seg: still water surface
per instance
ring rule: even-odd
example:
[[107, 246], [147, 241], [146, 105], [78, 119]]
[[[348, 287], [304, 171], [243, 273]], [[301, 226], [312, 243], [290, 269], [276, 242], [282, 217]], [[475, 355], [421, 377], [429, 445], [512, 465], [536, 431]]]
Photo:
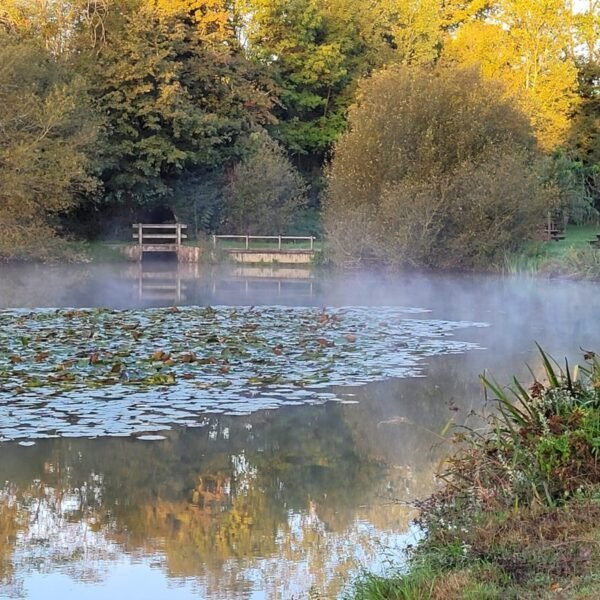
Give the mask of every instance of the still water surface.
[[[322, 308], [366, 307], [375, 320], [383, 309], [402, 307], [428, 310], [405, 316], [429, 322], [487, 323], [489, 327], [462, 326], [448, 333], [447, 342], [465, 342], [460, 352], [417, 356], [419, 369], [389, 376], [383, 363], [380, 376], [367, 383], [340, 385], [339, 379], [318, 393], [329, 394], [317, 402], [280, 401], [266, 409], [259, 401], [241, 414], [198, 405], [186, 427], [166, 422], [156, 442], [95, 433], [92, 440], [76, 430], [61, 430], [59, 438], [40, 439], [34, 430], [0, 447], [0, 598], [244, 599], [336, 598], [350, 576], [362, 567], [383, 569], [415, 535], [410, 527], [411, 511], [402, 503], [427, 494], [434, 486], [434, 473], [446, 449], [436, 436], [451, 418], [460, 423], [484, 404], [477, 377], [487, 367], [501, 380], [516, 372], [526, 376], [525, 361], [536, 367], [535, 340], [556, 356], [578, 357], [580, 347], [597, 350], [600, 331], [600, 286], [594, 284], [471, 276], [356, 274], [312, 278], [309, 273], [264, 269], [209, 270], [187, 266], [130, 266], [4, 267], [0, 271], [0, 308], [99, 307], [136, 310], [170, 305], [240, 307], [262, 306]], [[391, 360], [380, 345], [366, 345], [362, 356], [352, 358], [353, 367]], [[18, 418], [21, 406], [6, 394], [0, 394], [0, 410], [11, 404], [3, 419]]]

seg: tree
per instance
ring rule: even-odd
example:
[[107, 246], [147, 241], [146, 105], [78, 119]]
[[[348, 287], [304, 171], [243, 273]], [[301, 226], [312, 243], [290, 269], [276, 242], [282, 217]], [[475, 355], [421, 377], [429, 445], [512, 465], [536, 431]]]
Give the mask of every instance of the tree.
[[479, 66], [485, 78], [502, 80], [508, 96], [515, 98], [520, 107], [530, 119], [540, 146], [549, 152], [564, 143], [569, 129], [569, 117], [577, 103], [576, 86], [576, 69], [568, 51], [572, 42], [573, 17], [569, 3], [564, 0], [498, 0], [491, 4], [491, 9], [480, 18], [469, 20], [459, 27], [453, 39], [447, 43], [444, 52], [445, 59], [462, 66]]
[[590, 0], [584, 10], [576, 15], [577, 33], [576, 41], [579, 51], [575, 57], [578, 70], [578, 95], [580, 101], [572, 117], [568, 141], [570, 151], [581, 165], [585, 178], [586, 189], [597, 209], [600, 209], [600, 1]]
[[412, 0], [379, 0], [361, 4], [358, 11], [355, 0], [240, 0], [241, 11], [248, 16], [243, 30], [249, 54], [254, 60], [269, 66], [279, 87], [281, 104], [275, 112], [280, 122], [273, 128], [275, 136], [295, 155], [314, 155], [319, 164], [345, 128], [347, 110], [353, 100], [357, 82], [364, 76], [387, 62], [417, 64], [434, 62], [439, 54], [444, 26], [455, 18], [448, 14], [446, 3], [439, 0], [416, 1]]
[[226, 228], [233, 233], [272, 235], [279, 235], [286, 232], [295, 218], [306, 203], [306, 184], [289, 160], [284, 149], [264, 132], [254, 134], [251, 141], [253, 146], [253, 151], [234, 167], [225, 194], [225, 214], [224, 219]]
[[69, 73], [62, 63], [32, 42], [19, 40], [12, 36], [0, 33], [0, 224], [0, 257], [8, 258], [21, 256], [29, 252], [45, 253], [54, 236], [55, 217], [75, 206], [83, 195], [91, 193], [96, 189], [97, 181], [92, 177], [88, 153], [96, 139], [98, 121], [92, 112], [83, 81]]
[[373, 260], [386, 263], [433, 266], [472, 267], [498, 260], [502, 253], [515, 248], [528, 239], [540, 224], [545, 209], [556, 201], [554, 189], [543, 187], [538, 172], [534, 141], [526, 118], [505, 98], [500, 85], [482, 79], [475, 70], [448, 68], [426, 69], [390, 68], [377, 73], [361, 85], [357, 103], [349, 114], [349, 130], [337, 144], [329, 171], [324, 220], [329, 243], [336, 262], [350, 264]]
[[210, 20], [200, 20], [198, 10], [208, 3], [183, 2], [154, 4], [149, 2], [140, 4], [137, 9], [125, 15], [123, 26], [108, 32], [107, 39], [98, 56], [89, 63], [89, 74], [98, 106], [108, 120], [105, 149], [101, 160], [107, 201], [132, 208], [176, 200], [175, 194], [186, 178], [197, 178], [224, 168], [240, 156], [248, 133], [271, 119], [269, 90], [257, 70], [244, 58], [232, 32], [227, 40], [213, 38], [225, 33]]

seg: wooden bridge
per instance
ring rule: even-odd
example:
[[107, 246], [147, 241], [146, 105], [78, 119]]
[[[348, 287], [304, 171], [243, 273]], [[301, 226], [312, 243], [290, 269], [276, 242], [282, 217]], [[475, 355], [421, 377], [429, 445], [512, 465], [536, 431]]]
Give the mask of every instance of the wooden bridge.
[[213, 250], [225, 251], [235, 262], [256, 264], [260, 263], [301, 264], [308, 264], [312, 262], [316, 254], [315, 243], [316, 239], [312, 236], [280, 236], [230, 235], [213, 235]]
[[192, 245], [184, 245], [183, 243], [188, 237], [185, 232], [187, 225], [182, 223], [156, 224], [149, 224], [137, 223], [132, 225], [133, 229], [133, 238], [137, 243], [132, 246], [123, 246], [119, 249], [125, 253], [133, 260], [142, 261], [145, 254], [152, 253], [167, 253], [176, 255], [178, 262], [198, 262], [200, 257], [200, 248]]
[[134, 229], [133, 238], [137, 240], [141, 252], [176, 252], [181, 246], [183, 240], [187, 239], [187, 235], [182, 230], [187, 229], [187, 225], [179, 223], [171, 224], [147, 224], [137, 223], [132, 226]]
[[[315, 236], [280, 236], [230, 235], [212, 235], [212, 252], [223, 252], [236, 262], [251, 264], [269, 263], [278, 264], [298, 265], [311, 263], [317, 251], [315, 247]], [[140, 262], [147, 253], [167, 253], [176, 255], [178, 262], [199, 262], [202, 250], [198, 244], [183, 243], [188, 240], [187, 225], [182, 223], [156, 224], [136, 223], [132, 225], [134, 245], [122, 245], [118, 248], [131, 259]]]

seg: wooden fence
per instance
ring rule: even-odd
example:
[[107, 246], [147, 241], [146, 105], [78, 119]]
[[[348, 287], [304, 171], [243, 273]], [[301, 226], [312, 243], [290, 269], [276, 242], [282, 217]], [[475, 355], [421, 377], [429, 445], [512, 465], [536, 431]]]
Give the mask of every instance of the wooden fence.
[[137, 223], [132, 225], [134, 229], [133, 238], [138, 241], [139, 247], [148, 246], [158, 246], [160, 245], [181, 246], [183, 240], [187, 239], [187, 235], [183, 231], [188, 226], [180, 223], [170, 224], [147, 224]]
[[[213, 235], [213, 247], [216, 248], [219, 240], [227, 241], [228, 240], [241, 240], [241, 247], [232, 247], [226, 248], [232, 250], [267, 250], [271, 251], [284, 252], [288, 250], [298, 251], [298, 248], [289, 248], [289, 244], [304, 243], [308, 246], [307, 251], [313, 252], [316, 238], [312, 236], [265, 236], [243, 235]], [[265, 240], [266, 244], [261, 247], [260, 243], [252, 243]], [[288, 244], [288, 248], [284, 247]]]

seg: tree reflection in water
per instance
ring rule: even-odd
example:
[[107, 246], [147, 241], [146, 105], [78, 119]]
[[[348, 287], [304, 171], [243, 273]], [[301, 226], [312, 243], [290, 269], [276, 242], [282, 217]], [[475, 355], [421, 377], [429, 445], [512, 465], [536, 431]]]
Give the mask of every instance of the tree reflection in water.
[[[451, 415], [464, 414], [480, 393], [472, 378], [460, 377], [462, 356], [434, 360], [426, 379], [396, 380], [351, 390], [359, 404], [336, 404], [265, 411], [245, 417], [212, 416], [205, 427], [167, 432], [165, 441], [146, 442], [130, 439], [72, 439], [44, 440], [31, 447], [4, 444], [0, 479], [7, 482], [0, 498], [0, 568], [5, 592], [16, 594], [31, 573], [66, 572], [74, 581], [99, 582], [110, 576], [111, 565], [125, 556], [157, 565], [170, 580], [193, 581], [206, 598], [247, 597], [251, 591], [262, 590], [267, 598], [287, 598], [313, 588], [326, 598], [335, 597], [350, 572], [377, 561], [383, 546], [406, 543], [410, 538], [409, 525], [413, 512], [395, 499], [406, 500], [427, 494], [434, 484], [433, 473], [444, 450], [427, 431], [440, 431]], [[451, 398], [464, 400], [459, 413], [447, 410]]]

